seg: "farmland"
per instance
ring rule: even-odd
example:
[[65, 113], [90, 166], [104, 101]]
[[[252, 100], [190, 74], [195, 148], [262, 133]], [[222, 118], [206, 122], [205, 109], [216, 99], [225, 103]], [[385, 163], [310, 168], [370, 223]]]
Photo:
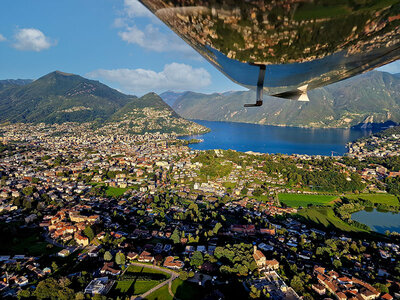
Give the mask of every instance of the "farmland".
[[395, 195], [389, 194], [349, 194], [345, 196], [346, 198], [351, 199], [357, 200], [359, 199], [369, 201], [375, 204], [385, 204], [391, 206], [400, 206], [399, 200], [398, 199]]

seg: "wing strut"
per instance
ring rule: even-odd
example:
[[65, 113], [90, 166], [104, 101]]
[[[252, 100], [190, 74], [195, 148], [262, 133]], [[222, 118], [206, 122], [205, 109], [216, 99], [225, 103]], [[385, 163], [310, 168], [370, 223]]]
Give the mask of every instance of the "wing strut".
[[258, 107], [263, 105], [263, 89], [264, 81], [266, 70], [266, 66], [264, 65], [259, 65], [260, 70], [259, 71], [257, 86], [256, 101], [256, 103], [254, 104], [244, 104], [244, 107]]

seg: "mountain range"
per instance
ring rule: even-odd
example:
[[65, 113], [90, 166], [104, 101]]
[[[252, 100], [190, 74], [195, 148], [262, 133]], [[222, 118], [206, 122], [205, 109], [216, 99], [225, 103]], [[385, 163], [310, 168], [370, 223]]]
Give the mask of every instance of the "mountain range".
[[78, 75], [55, 71], [33, 81], [28, 79], [0, 80], [0, 122], [42, 122], [49, 123], [78, 122], [92, 122], [97, 126], [118, 122], [129, 132], [139, 133], [148, 131], [173, 132], [184, 134], [206, 131], [204, 127], [184, 119], [199, 119], [203, 120], [241, 122], [285, 126], [326, 127], [341, 127], [364, 126], [389, 122], [400, 123], [400, 74], [392, 74], [376, 71], [371, 72], [322, 88], [309, 92], [310, 102], [299, 102], [271, 97], [264, 97], [264, 106], [256, 108], [243, 108], [244, 103], [254, 103], [256, 94], [252, 91], [243, 91], [208, 94], [189, 92], [176, 93], [169, 91], [159, 95], [152, 93], [139, 97], [124, 94], [97, 81], [87, 79]]
[[150, 93], [139, 98], [135, 96], [124, 94], [97, 81], [87, 79], [78, 75], [55, 71], [35, 80], [0, 80], [0, 122], [54, 123], [73, 122], [92, 122], [96, 127], [109, 126], [114, 123], [118, 123], [118, 128], [122, 128], [127, 132], [137, 133], [150, 132], [175, 132], [179, 134], [189, 134], [206, 131], [206, 128], [182, 118], [155, 93]]
[[309, 92], [309, 102], [300, 102], [265, 96], [263, 107], [244, 108], [244, 103], [254, 103], [256, 97], [254, 91], [247, 91], [207, 94], [188, 92], [174, 95], [170, 92], [167, 100], [172, 104], [172, 108], [181, 116], [188, 119], [196, 119], [214, 121], [240, 122], [284, 126], [317, 127], [337, 127], [346, 128], [356, 126], [367, 126], [378, 123], [384, 123], [390, 121], [396, 123], [400, 122], [400, 75], [377, 71], [374, 71]]

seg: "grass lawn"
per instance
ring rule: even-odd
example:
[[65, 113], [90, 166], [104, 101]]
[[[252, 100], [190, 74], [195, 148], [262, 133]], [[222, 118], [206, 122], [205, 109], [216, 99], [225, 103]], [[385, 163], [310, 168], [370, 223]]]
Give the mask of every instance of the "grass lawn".
[[128, 189], [128, 188], [109, 187], [107, 187], [106, 191], [106, 195], [110, 197], [118, 197], [124, 194]]
[[[177, 277], [172, 283], [171, 289], [176, 298], [182, 300], [193, 300], [202, 299], [206, 291], [201, 287], [193, 283], [187, 281], [183, 281]], [[145, 300], [171, 300], [173, 299], [168, 291], [168, 285], [165, 286], [150, 294]]]
[[400, 206], [399, 200], [398, 199], [395, 195], [387, 194], [349, 194], [344, 196], [350, 199], [360, 199], [369, 201], [376, 204], [386, 204], [390, 206]]
[[269, 196], [265, 195], [260, 195], [262, 196], [251, 196], [251, 198], [254, 198], [260, 201], [267, 202], [269, 201]]
[[[140, 266], [130, 265], [120, 280], [118, 280], [116, 285], [114, 289], [114, 296], [129, 295], [139, 295], [144, 293], [156, 286], [160, 283], [170, 278], [169, 274], [162, 271]], [[168, 294], [168, 288], [167, 291]]]
[[181, 279], [177, 278], [172, 284], [172, 285], [171, 289], [176, 298], [183, 300], [192, 300], [201, 299], [204, 295], [204, 289], [201, 287], [193, 283], [186, 281], [182, 281]]
[[117, 281], [117, 284], [115, 288], [117, 290], [121, 293], [127, 293], [130, 288], [134, 280], [132, 279], [128, 279], [130, 280], [121, 280]]
[[300, 194], [280, 193], [278, 196], [280, 202], [285, 204], [288, 206], [293, 207], [297, 207], [301, 206], [306, 208], [308, 204], [317, 205], [321, 205], [328, 206], [332, 204], [334, 200], [338, 199], [339, 197], [338, 196], [326, 195], [314, 195]]
[[144, 293], [156, 286], [160, 283], [159, 281], [149, 280], [139, 280], [135, 281], [134, 279], [130, 279], [128, 280], [119, 280], [115, 288], [118, 293], [122, 294], [135, 295], [139, 295]]
[[309, 208], [303, 209], [298, 212], [298, 215], [305, 218], [306, 220], [311, 221], [317, 224], [326, 228], [336, 228], [343, 231], [350, 232], [368, 232], [368, 231], [358, 228], [352, 226], [346, 223], [336, 216], [335, 215], [333, 209], [329, 207], [319, 207], [315, 208]]
[[133, 265], [129, 265], [126, 271], [126, 273], [136, 273], [141, 274], [139, 273], [150, 274], [161, 274], [166, 276], [166, 278], [170, 278], [171, 275], [162, 271], [150, 268], [138, 266]]
[[156, 286], [161, 282], [155, 281], [149, 281], [139, 280], [137, 281], [136, 281], [133, 288], [134, 288], [133, 294], [135, 295], [139, 295], [144, 293]]
[[232, 189], [236, 187], [236, 183], [232, 182], [225, 182], [221, 184], [226, 188], [232, 188]]
[[[168, 288], [168, 284], [167, 284], [152, 293], [145, 298], [147, 300], [173, 300], [173, 298], [169, 293]], [[174, 283], [176, 281], [175, 279]]]

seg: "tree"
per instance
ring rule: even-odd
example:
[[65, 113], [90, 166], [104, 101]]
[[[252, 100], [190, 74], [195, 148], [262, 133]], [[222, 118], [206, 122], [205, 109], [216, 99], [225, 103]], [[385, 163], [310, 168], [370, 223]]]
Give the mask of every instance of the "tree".
[[175, 243], [173, 244], [178, 244], [180, 241], [180, 236], [179, 231], [176, 227], [171, 236], [171, 240]]
[[253, 193], [253, 196], [258, 197], [262, 195], [263, 191], [261, 188], [257, 188], [253, 191], [252, 195]]
[[299, 276], [294, 276], [290, 283], [290, 285], [296, 292], [300, 293], [304, 290], [303, 283]]
[[200, 267], [203, 263], [204, 260], [203, 257], [202, 253], [199, 251], [195, 251], [192, 256], [190, 260], [190, 265], [197, 267]]
[[250, 291], [249, 296], [254, 299], [259, 299], [261, 295], [261, 291], [256, 288], [256, 287], [252, 285], [250, 288]]
[[94, 233], [92, 228], [90, 227], [92, 226], [88, 226], [84, 229], [84, 233], [86, 237], [88, 237], [89, 240], [92, 241], [94, 237]]
[[104, 254], [104, 260], [107, 261], [111, 261], [113, 257], [111, 253], [108, 251], [107, 250]]
[[48, 278], [38, 283], [37, 287], [33, 294], [37, 299], [44, 299], [59, 300], [57, 299], [66, 300], [73, 299], [75, 294], [73, 290], [67, 287], [62, 281], [58, 282], [53, 278]]
[[179, 274], [179, 278], [184, 281], [188, 279], [188, 273], [185, 271], [181, 271]]
[[374, 287], [382, 293], [387, 293], [389, 292], [388, 287], [384, 284], [380, 283], [376, 283], [375, 282]]
[[125, 263], [125, 256], [122, 252], [118, 252], [115, 257], [115, 262], [119, 265], [124, 265]]
[[83, 292], [78, 292], [75, 296], [75, 300], [84, 300], [85, 298], [85, 296]]
[[58, 266], [54, 260], [51, 265], [54, 272], [56, 272], [58, 270]]
[[22, 192], [26, 195], [29, 196], [34, 195], [32, 194], [36, 191], [35, 190], [33, 186], [28, 186], [24, 188], [23, 188]]
[[24, 199], [23, 204], [24, 208], [29, 209], [33, 208], [32, 207], [32, 201], [29, 199]]
[[219, 223], [216, 223], [213, 229], [213, 234], [214, 232], [215, 236], [222, 227], [222, 224], [218, 222]]
[[224, 248], [219, 246], [215, 248], [214, 252], [214, 256], [218, 259], [221, 259], [219, 258], [223, 257], [224, 253]]
[[341, 267], [342, 265], [341, 261], [336, 259], [333, 261], [334, 268], [335, 267], [337, 269]]
[[31, 296], [31, 294], [29, 290], [20, 290], [17, 295], [18, 297], [18, 299], [30, 298]]
[[239, 274], [242, 276], [243, 276], [247, 275], [248, 271], [248, 268], [244, 265], [238, 265], [237, 269]]

